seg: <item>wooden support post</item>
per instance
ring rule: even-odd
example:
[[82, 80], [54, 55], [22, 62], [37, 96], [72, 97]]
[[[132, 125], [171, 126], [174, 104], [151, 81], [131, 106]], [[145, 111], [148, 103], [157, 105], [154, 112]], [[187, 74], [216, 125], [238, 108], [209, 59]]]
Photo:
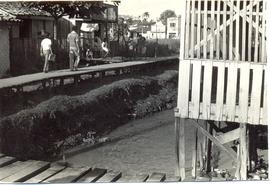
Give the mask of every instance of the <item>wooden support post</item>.
[[61, 87], [64, 86], [64, 79], [62, 78], [60, 78], [60, 85]]
[[[206, 168], [206, 172], [210, 172], [211, 170], [211, 160], [212, 146], [212, 142], [209, 138], [208, 140], [207, 147], [207, 153]], [[208, 131], [211, 136], [213, 133], [213, 128], [211, 124], [209, 124]]]
[[176, 143], [176, 147], [175, 145], [176, 153], [176, 176], [180, 176], [182, 182], [185, 178], [185, 139], [184, 128], [185, 124], [184, 120], [177, 116], [176, 118], [175, 116], [175, 125]]
[[192, 154], [192, 176], [195, 180], [197, 176], [197, 150], [198, 146], [197, 148], [198, 144], [198, 130], [196, 127], [194, 133], [195, 141], [193, 145]]
[[74, 76], [74, 84], [77, 85], [78, 85], [78, 76]]
[[185, 123], [184, 119], [179, 120], [180, 123], [179, 124], [179, 130], [180, 128], [179, 133], [180, 134], [179, 141], [179, 147], [180, 153], [179, 158], [180, 174], [181, 179], [184, 180], [185, 178], [185, 130], [184, 132], [185, 127]]
[[240, 180], [247, 180], [247, 158], [248, 154], [247, 147], [247, 125], [245, 124], [240, 124], [240, 161], [241, 159], [240, 164]]

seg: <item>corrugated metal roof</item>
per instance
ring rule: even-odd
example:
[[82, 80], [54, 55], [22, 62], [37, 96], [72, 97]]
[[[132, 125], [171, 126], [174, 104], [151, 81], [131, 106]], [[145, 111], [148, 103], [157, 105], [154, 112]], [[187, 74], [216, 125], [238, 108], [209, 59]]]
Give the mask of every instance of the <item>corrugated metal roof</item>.
[[26, 6], [24, 6], [23, 2], [0, 2], [0, 10], [1, 10], [9, 14], [16, 16], [50, 16], [50, 14], [44, 11], [42, 11], [32, 8], [30, 8]]
[[11, 22], [21, 22], [21, 19], [17, 19], [16, 16], [10, 14], [4, 11], [3, 12], [0, 8], [0, 21]]

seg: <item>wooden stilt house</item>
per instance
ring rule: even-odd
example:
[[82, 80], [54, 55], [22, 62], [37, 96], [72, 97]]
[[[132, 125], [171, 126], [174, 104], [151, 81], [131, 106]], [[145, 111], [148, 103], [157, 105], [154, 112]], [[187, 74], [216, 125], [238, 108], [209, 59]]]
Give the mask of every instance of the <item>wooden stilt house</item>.
[[[175, 111], [175, 117], [177, 168], [177, 173], [183, 180], [185, 177], [185, 134], [184, 125], [186, 119], [190, 119], [195, 128], [196, 132], [202, 133], [207, 144], [203, 143], [205, 141], [196, 139], [196, 143], [194, 144], [192, 177], [196, 177], [197, 158], [201, 166], [203, 162], [203, 157], [210, 158], [209, 149], [209, 143], [212, 143], [221, 149], [228, 153], [237, 166], [235, 176], [237, 179], [244, 180], [247, 178], [247, 173], [249, 166], [249, 125], [267, 125], [266, 71], [266, 6], [267, 0], [185, 0], [185, 12], [182, 17], [181, 30], [178, 97], [177, 107]], [[235, 129], [217, 136], [215, 135], [221, 123], [229, 124], [238, 122], [239, 127]], [[237, 150], [234, 150], [228, 143], [237, 140], [238, 142]], [[209, 162], [207, 168], [211, 169]], [[205, 153], [205, 156], [197, 156], [202, 154]]]

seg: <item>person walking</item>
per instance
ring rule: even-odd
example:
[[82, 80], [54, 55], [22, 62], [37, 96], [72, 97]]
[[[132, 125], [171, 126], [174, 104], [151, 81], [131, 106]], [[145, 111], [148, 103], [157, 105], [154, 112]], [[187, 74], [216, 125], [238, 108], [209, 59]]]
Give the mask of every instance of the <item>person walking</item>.
[[68, 34], [67, 39], [68, 44], [69, 42], [69, 58], [70, 70], [72, 71], [77, 70], [79, 63], [80, 59], [79, 40], [79, 36], [76, 31], [77, 31], [77, 26], [73, 26], [72, 29], [72, 31]]
[[104, 38], [102, 43], [101, 46], [103, 52], [105, 52], [105, 55], [102, 57], [105, 58], [109, 53], [109, 51], [106, 40], [108, 39]]
[[52, 53], [52, 48], [51, 50], [52, 42], [50, 38], [50, 34], [49, 33], [45, 33], [43, 37], [44, 37], [42, 41], [41, 40], [40, 54], [44, 61], [44, 65], [43, 70], [44, 73], [47, 73], [49, 69], [49, 57]]

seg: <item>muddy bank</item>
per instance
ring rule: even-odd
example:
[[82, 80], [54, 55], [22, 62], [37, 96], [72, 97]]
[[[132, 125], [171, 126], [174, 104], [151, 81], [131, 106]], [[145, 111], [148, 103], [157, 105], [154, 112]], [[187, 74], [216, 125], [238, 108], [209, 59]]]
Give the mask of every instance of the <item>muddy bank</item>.
[[75, 144], [82, 142], [84, 138], [88, 138], [90, 133], [96, 133], [96, 135], [100, 135], [104, 134], [136, 117], [142, 117], [152, 112], [174, 107], [176, 102], [177, 71], [171, 70], [163, 73], [163, 74], [152, 77], [147, 76], [138, 78], [133, 78], [117, 81], [107, 85], [98, 88], [81, 95], [75, 96], [68, 96], [64, 95], [56, 96], [39, 104], [33, 108], [21, 111], [6, 117], [0, 120], [0, 149], [3, 153], [21, 158], [32, 159], [44, 159], [53, 158], [59, 155], [66, 140], [72, 136], [78, 136]]

